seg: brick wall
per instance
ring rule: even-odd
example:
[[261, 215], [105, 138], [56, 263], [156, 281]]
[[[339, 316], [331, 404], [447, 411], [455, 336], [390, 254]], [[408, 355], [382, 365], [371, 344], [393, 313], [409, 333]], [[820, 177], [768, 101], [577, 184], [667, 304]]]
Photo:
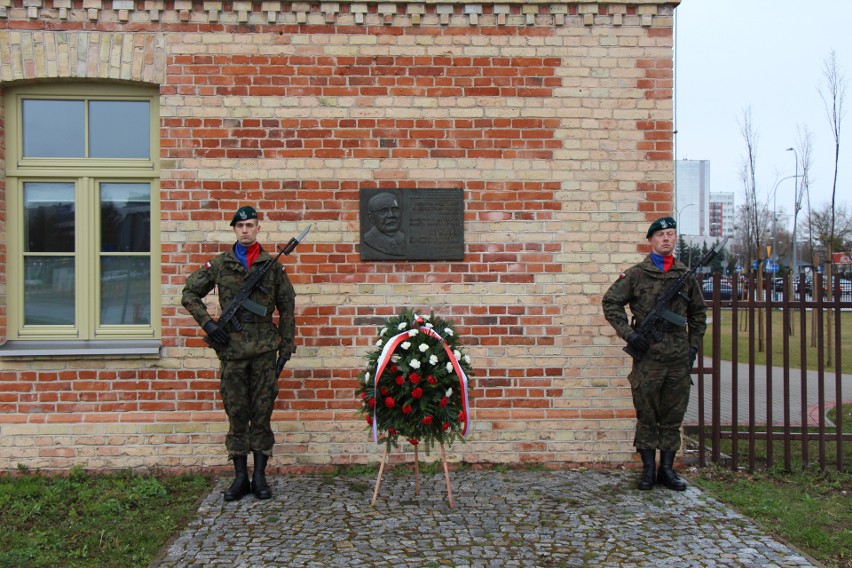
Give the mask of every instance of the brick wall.
[[[0, 89], [16, 81], [58, 78], [131, 80], [160, 86], [161, 102], [162, 347], [160, 357], [0, 358], [0, 469], [89, 467], [102, 469], [136, 467], [204, 468], [225, 466], [226, 419], [217, 392], [216, 362], [178, 300], [186, 275], [233, 242], [227, 221], [240, 204], [254, 203], [262, 213], [262, 243], [283, 242], [310, 222], [315, 229], [285, 264], [297, 291], [298, 351], [282, 376], [274, 420], [277, 440], [273, 465], [288, 470], [374, 461], [382, 449], [371, 443], [354, 399], [355, 379], [382, 319], [406, 306], [454, 319], [472, 358], [473, 431], [467, 444], [452, 447], [451, 459], [478, 463], [617, 464], [632, 459], [633, 416], [625, 357], [601, 313], [600, 296], [620, 270], [640, 258], [640, 242], [649, 221], [672, 210], [672, 33], [674, 1], [641, 0], [604, 3], [232, 2], [93, 0], [0, 0]], [[464, 189], [466, 259], [453, 262], [361, 262], [359, 252], [359, 189], [372, 187]], [[5, 317], [5, 249], [0, 249], [0, 319]], [[0, 173], [0, 230], [5, 231], [5, 184]], [[0, 105], [0, 171], [3, 165], [3, 113]]]

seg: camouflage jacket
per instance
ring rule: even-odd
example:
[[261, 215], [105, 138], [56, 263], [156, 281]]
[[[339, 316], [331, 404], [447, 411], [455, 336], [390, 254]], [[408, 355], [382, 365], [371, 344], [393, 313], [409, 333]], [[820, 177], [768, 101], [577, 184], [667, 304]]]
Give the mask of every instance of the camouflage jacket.
[[[237, 332], [230, 325], [227, 330], [231, 338], [226, 347], [218, 351], [219, 359], [246, 359], [274, 350], [291, 354], [297, 349], [294, 342], [295, 330], [295, 291], [282, 265], [280, 270], [274, 267], [266, 273], [263, 279], [250, 295], [251, 300], [267, 308], [268, 321], [243, 322], [241, 318], [242, 331]], [[217, 286], [220, 307], [223, 311], [237, 293], [249, 274], [259, 269], [264, 262], [272, 261], [272, 257], [263, 248], [248, 272], [235, 256], [232, 249], [219, 255], [189, 275], [182, 293], [182, 304], [201, 327], [212, 319], [202, 299]], [[234, 319], [247, 316], [250, 320], [253, 316], [244, 309], [240, 309]], [[279, 317], [277, 328], [270, 317], [277, 308]]]
[[[642, 262], [627, 269], [604, 295], [602, 303], [605, 317], [623, 340], [641, 324], [644, 317], [654, 306], [667, 287], [689, 269], [678, 259], [666, 274], [656, 266], [649, 255]], [[676, 361], [687, 357], [691, 346], [698, 348], [702, 341], [706, 328], [706, 304], [696, 278], [690, 278], [686, 283], [681, 294], [669, 304], [668, 309], [676, 314], [687, 317], [687, 328], [679, 328], [663, 321], [659, 322], [657, 327], [663, 332], [664, 340], [653, 344], [653, 338], [647, 338], [651, 344], [647, 357], [659, 361]], [[628, 321], [625, 305], [629, 305], [634, 321]]]

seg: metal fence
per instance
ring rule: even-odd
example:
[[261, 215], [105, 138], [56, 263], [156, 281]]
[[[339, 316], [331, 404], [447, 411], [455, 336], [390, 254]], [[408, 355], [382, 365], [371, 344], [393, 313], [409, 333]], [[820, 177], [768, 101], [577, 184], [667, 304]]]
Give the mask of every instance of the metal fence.
[[[852, 376], [841, 374], [844, 317], [848, 326], [852, 315], [852, 288], [845, 290], [844, 278], [832, 278], [832, 293], [829, 297], [825, 279], [817, 273], [808, 286], [807, 278], [763, 278], [763, 274], [728, 281], [715, 274], [702, 283], [708, 305], [708, 326], [712, 347], [709, 353], [700, 352], [694, 370], [694, 392], [685, 424], [686, 433], [697, 438], [698, 464], [704, 467], [709, 461], [735, 469], [742, 467], [752, 470], [764, 467], [782, 466], [786, 469], [817, 464], [822, 468], [833, 464], [839, 470], [844, 470], [851, 458], [843, 453], [852, 451], [852, 434], [844, 434], [844, 416], [840, 410], [842, 401], [852, 402]], [[826, 415], [835, 403], [839, 407], [832, 423]], [[813, 359], [814, 370], [808, 370], [809, 356]], [[759, 352], [766, 363], [757, 363]]]

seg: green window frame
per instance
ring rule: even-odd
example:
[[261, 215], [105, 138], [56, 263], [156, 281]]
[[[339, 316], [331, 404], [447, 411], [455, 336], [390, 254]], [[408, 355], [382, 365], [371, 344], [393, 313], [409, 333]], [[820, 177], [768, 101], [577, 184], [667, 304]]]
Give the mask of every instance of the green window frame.
[[159, 91], [153, 87], [92, 83], [43, 83], [13, 87], [5, 92], [7, 212], [7, 339], [13, 341], [80, 342], [152, 340], [161, 338], [160, 206], [159, 201]]

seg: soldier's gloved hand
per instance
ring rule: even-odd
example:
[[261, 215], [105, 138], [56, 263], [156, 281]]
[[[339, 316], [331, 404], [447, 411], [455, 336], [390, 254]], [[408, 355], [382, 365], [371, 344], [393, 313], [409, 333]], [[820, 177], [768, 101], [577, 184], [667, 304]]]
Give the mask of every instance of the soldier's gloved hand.
[[281, 352], [277, 360], [276, 366], [277, 376], [281, 377], [280, 376], [287, 362], [290, 358], [290, 354], [286, 352]]
[[203, 329], [207, 334], [210, 340], [218, 347], [223, 347], [229, 343], [229, 335], [223, 326], [220, 326], [215, 320], [211, 320], [203, 325]]
[[693, 367], [697, 356], [698, 350], [698, 348], [694, 346], [691, 346], [689, 352], [690, 369]]
[[647, 352], [650, 346], [646, 339], [639, 333], [634, 331], [635, 332], [630, 333], [626, 339], [631, 348], [640, 353], [644, 353]]

